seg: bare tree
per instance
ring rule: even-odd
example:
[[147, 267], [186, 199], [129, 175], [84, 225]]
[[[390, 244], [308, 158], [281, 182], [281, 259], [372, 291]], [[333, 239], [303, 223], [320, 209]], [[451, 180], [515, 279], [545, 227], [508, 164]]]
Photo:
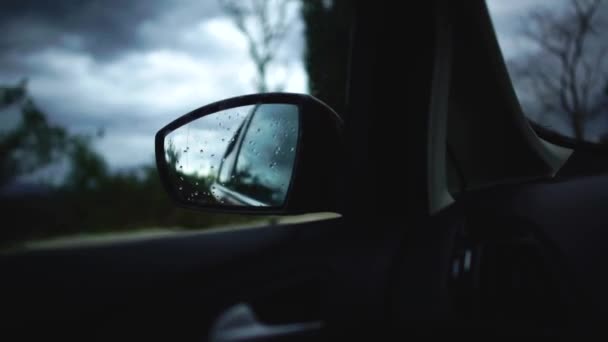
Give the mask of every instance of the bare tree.
[[522, 33], [524, 38], [537, 48], [536, 52], [516, 61], [513, 66], [516, 79], [525, 85], [525, 89], [539, 107], [542, 115], [559, 115], [571, 126], [575, 139], [585, 139], [585, 124], [606, 110], [606, 105], [608, 80], [607, 75], [608, 65], [607, 61], [608, 43], [605, 32], [606, 6], [603, 0], [570, 0], [563, 12], [558, 12], [549, 8], [544, 8], [531, 13], [526, 19], [525, 27]]
[[219, 0], [221, 6], [232, 19], [240, 32], [244, 35], [248, 42], [249, 54], [255, 65], [256, 69], [256, 87], [258, 92], [266, 92], [270, 90], [267, 78], [270, 64], [276, 60], [278, 51], [289, 29], [290, 24], [294, 19], [289, 10], [290, 0]]

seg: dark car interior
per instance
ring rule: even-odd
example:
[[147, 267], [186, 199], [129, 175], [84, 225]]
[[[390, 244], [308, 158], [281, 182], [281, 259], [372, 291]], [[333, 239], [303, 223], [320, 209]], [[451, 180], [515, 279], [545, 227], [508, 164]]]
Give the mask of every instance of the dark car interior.
[[[346, 110], [338, 114], [344, 119], [342, 155], [316, 161], [314, 153], [297, 155], [308, 171], [294, 181], [292, 187], [321, 189], [337, 185], [333, 208], [341, 217], [304, 223], [212, 232], [190, 232], [172, 236], [102, 245], [24, 251], [0, 255], [0, 297], [3, 332], [17, 337], [8, 340], [58, 339], [63, 340], [143, 340], [202, 341], [395, 339], [416, 336], [586, 336], [606, 333], [603, 322], [608, 315], [608, 278], [605, 273], [608, 212], [608, 150], [564, 144], [539, 130], [534, 130], [522, 114], [501, 54], [484, 0], [460, 2], [437, 0], [415, 3], [357, 2], [348, 73]], [[311, 128], [300, 137], [316, 151], [333, 148], [327, 140], [315, 139]], [[319, 207], [309, 192], [292, 210], [312, 213]]]

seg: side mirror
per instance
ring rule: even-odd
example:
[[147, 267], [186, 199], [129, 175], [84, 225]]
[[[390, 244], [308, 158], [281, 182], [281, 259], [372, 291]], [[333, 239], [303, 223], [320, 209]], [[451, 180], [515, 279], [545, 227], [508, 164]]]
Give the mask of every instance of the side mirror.
[[161, 180], [170, 197], [181, 206], [212, 211], [269, 214], [301, 213], [338, 210], [338, 196], [342, 150], [342, 120], [331, 108], [313, 97], [306, 95], [283, 93], [264, 93], [231, 98], [202, 107], [182, 116], [161, 129], [155, 136], [156, 163]]

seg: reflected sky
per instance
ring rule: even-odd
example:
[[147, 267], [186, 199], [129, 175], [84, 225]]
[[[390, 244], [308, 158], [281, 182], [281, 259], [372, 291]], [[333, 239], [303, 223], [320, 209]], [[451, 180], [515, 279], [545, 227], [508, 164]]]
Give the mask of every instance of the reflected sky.
[[243, 122], [254, 106], [244, 106], [211, 114], [193, 121], [184, 126], [179, 128], [168, 134], [165, 140], [165, 149], [169, 149], [169, 145], [173, 145], [179, 154], [178, 161], [178, 166], [183, 173], [200, 177], [215, 176], [218, 172], [221, 160], [231, 140], [234, 139], [236, 131]]

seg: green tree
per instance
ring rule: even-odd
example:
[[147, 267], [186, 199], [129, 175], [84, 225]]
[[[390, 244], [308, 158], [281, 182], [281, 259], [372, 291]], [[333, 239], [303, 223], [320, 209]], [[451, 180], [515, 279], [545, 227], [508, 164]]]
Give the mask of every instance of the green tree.
[[60, 159], [64, 154], [70, 143], [71, 138], [63, 128], [49, 123], [45, 115], [28, 95], [25, 80], [16, 85], [0, 87], [0, 110], [13, 106], [18, 106], [21, 114], [21, 120], [15, 129], [0, 134], [0, 186], [9, 183], [19, 176], [32, 173]]
[[325, 102], [340, 114], [345, 116], [347, 90], [348, 70], [350, 58], [351, 38], [351, 32], [353, 25], [354, 1], [348, 0], [306, 0], [302, 2], [302, 15], [305, 25], [305, 64], [308, 76], [309, 90], [311, 94]]

